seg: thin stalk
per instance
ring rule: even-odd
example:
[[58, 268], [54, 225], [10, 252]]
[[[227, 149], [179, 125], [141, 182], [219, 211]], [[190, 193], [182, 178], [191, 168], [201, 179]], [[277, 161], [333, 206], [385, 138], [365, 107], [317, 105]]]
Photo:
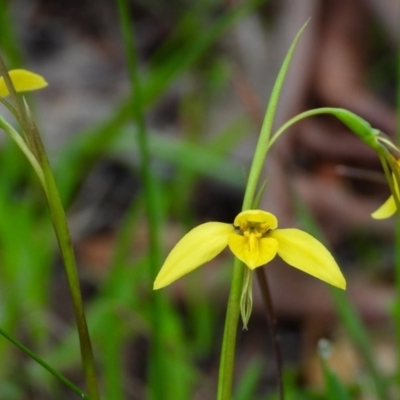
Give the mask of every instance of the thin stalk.
[[99, 400], [100, 398], [93, 353], [82, 297], [76, 262], [66, 217], [51, 170], [45, 171], [45, 177], [48, 194], [48, 204], [52, 221], [64, 263], [66, 273], [73, 306], [80, 344], [81, 358], [87, 387], [89, 395], [93, 400]]
[[90, 400], [90, 397], [89, 397], [70, 381], [61, 374], [56, 370], [40, 358], [40, 357], [30, 350], [20, 342], [15, 339], [9, 335], [0, 327], [0, 334], [26, 354], [50, 373], [74, 392], [81, 398], [86, 400]]
[[267, 314], [268, 323], [270, 330], [270, 334], [272, 341], [277, 370], [278, 394], [280, 400], [284, 400], [283, 372], [282, 373], [283, 367], [281, 349], [279, 335], [277, 329], [277, 323], [275, 315], [267, 278], [266, 273], [264, 268], [257, 268], [256, 270], [257, 278], [262, 295], [265, 307], [267, 311], [266, 316]]
[[[235, 259], [228, 303], [220, 362], [217, 400], [230, 400], [231, 396], [234, 364], [237, 326], [240, 312], [240, 303], [243, 284], [243, 264], [239, 261]], [[279, 98], [282, 86], [294, 52], [298, 41], [308, 22], [302, 26], [291, 45], [280, 70], [271, 94], [264, 120], [250, 170], [243, 202], [242, 210], [246, 210], [251, 208], [254, 202], [261, 173], [269, 146], [270, 135]]]
[[[146, 207], [149, 230], [149, 281], [154, 281], [161, 263], [161, 246], [160, 225], [162, 217], [157, 184], [154, 175], [151, 170], [151, 161], [148, 136], [146, 129], [144, 114], [144, 104], [135, 40], [134, 25], [130, 15], [130, 9], [128, 0], [118, 0], [118, 7], [128, 67], [132, 96], [132, 109], [137, 128], [137, 139], [141, 157], [140, 162], [140, 169]], [[152, 338], [150, 372], [150, 386], [153, 398], [159, 400], [166, 399], [168, 394], [166, 389], [167, 383], [165, 378], [167, 373], [164, 357], [162, 338], [163, 326], [162, 322], [164, 305], [164, 300], [160, 291], [153, 291], [151, 306], [152, 330]]]
[[230, 400], [231, 398], [232, 383], [235, 357], [235, 348], [237, 329], [240, 312], [240, 303], [243, 283], [244, 269], [244, 264], [239, 260], [235, 258], [234, 262], [234, 266], [228, 303], [224, 330], [220, 364], [219, 369], [219, 376], [217, 398], [219, 400]]
[[82, 364], [86, 383], [89, 395], [93, 400], [99, 400], [100, 398], [93, 352], [92, 346], [86, 319], [76, 261], [66, 216], [59, 194], [57, 186], [40, 136], [28, 106], [25, 103], [26, 109], [27, 125], [25, 133], [31, 149], [34, 150], [35, 155], [42, 169], [45, 183], [44, 188], [48, 203], [51, 218], [63, 261], [72, 301], [79, 339]]
[[323, 107], [306, 111], [297, 115], [289, 120], [278, 129], [269, 142], [269, 147], [271, 147], [284, 131], [296, 123], [306, 118], [322, 114], [329, 114], [334, 116], [347, 126], [365, 143], [376, 151], [379, 151], [381, 146], [377, 143], [377, 136], [379, 131], [371, 127], [368, 122], [364, 120], [355, 114], [344, 109], [327, 107]]
[[1, 120], [1, 125], [16, 143], [28, 159], [38, 176], [46, 196], [52, 222], [63, 260], [73, 305], [74, 314], [77, 325], [83, 370], [89, 395], [92, 400], [100, 400], [99, 392], [96, 374], [92, 347], [87, 325], [80, 286], [76, 263], [65, 212], [60, 199], [56, 183], [41, 139], [27, 104], [22, 102], [16, 92], [5, 65], [0, 56], [0, 70], [10, 93], [12, 104], [17, 114], [17, 118], [22, 128], [26, 141], [9, 125]]

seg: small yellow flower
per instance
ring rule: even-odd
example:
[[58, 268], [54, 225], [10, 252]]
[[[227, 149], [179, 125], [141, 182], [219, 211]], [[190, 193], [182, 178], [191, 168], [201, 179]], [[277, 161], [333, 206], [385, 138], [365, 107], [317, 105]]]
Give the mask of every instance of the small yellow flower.
[[386, 172], [387, 168], [391, 173], [391, 177], [386, 175], [386, 178], [391, 180], [392, 185], [390, 185], [392, 190], [392, 195], [375, 211], [370, 215], [375, 219], [385, 219], [394, 215], [397, 210], [396, 201], [393, 195], [394, 193], [400, 202], [399, 182], [398, 181], [400, 174], [400, 150], [392, 141], [388, 136], [381, 132], [378, 133], [377, 140], [378, 150], [377, 150], [380, 155], [381, 161]]
[[[371, 214], [372, 218], [377, 219], [384, 219], [389, 218], [394, 215], [397, 209], [395, 200], [392, 194], [378, 209]], [[393, 172], [392, 176], [395, 190], [396, 191], [398, 196], [399, 196], [398, 182], [397, 181], [396, 176]], [[398, 160], [393, 160], [393, 164], [400, 173], [400, 161]]]
[[377, 219], [384, 219], [389, 218], [395, 214], [397, 208], [396, 207], [395, 201], [393, 196], [391, 195], [378, 209], [371, 214], [372, 218]]
[[307, 233], [297, 229], [277, 229], [278, 223], [277, 219], [273, 214], [260, 210], [250, 210], [239, 213], [234, 221], [233, 225], [219, 222], [210, 222], [199, 225], [186, 234], [171, 251], [154, 282], [154, 289], [159, 289], [166, 286], [214, 258], [228, 245], [233, 254], [252, 270], [269, 262], [278, 254], [286, 263], [334, 286], [345, 289], [346, 282], [338, 266], [329, 251], [318, 241]]
[[[9, 75], [14, 86], [17, 92], [23, 92], [37, 90], [46, 87], [47, 83], [43, 77], [37, 74], [27, 70], [21, 69], [15, 69], [9, 71]], [[9, 95], [8, 89], [3, 77], [0, 77], [0, 97], [5, 97]]]

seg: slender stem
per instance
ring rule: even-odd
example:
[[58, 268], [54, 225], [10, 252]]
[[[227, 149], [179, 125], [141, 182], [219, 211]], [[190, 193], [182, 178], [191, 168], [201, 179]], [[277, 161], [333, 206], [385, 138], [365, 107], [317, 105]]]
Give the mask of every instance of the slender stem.
[[[223, 340], [220, 363], [217, 400], [230, 400], [231, 396], [234, 364], [236, 337], [237, 327], [240, 311], [240, 302], [243, 284], [243, 264], [235, 259], [228, 303]], [[272, 128], [275, 114], [282, 86], [294, 52], [298, 41], [308, 22], [306, 22], [299, 31], [292, 43], [282, 65], [272, 91], [258, 141], [248, 179], [242, 207], [242, 210], [250, 209], [254, 203], [260, 176], [267, 152], [269, 148], [270, 133]]]
[[231, 400], [232, 381], [234, 365], [236, 336], [240, 312], [240, 302], [242, 290], [244, 270], [243, 263], [236, 259], [234, 261], [234, 267], [227, 309], [220, 362], [217, 400]]
[[82, 294], [75, 257], [66, 216], [59, 194], [58, 190], [44, 147], [28, 106], [25, 104], [26, 108], [27, 120], [26, 135], [29, 140], [30, 147], [34, 149], [36, 157], [42, 169], [45, 183], [44, 188], [48, 203], [51, 218], [63, 260], [72, 301], [79, 339], [82, 364], [86, 383], [90, 397], [94, 400], [100, 399], [93, 352], [82, 298]]
[[59, 197], [53, 177], [46, 174], [46, 184], [48, 191], [48, 203], [52, 221], [57, 238], [64, 264], [71, 296], [78, 332], [80, 344], [81, 357], [86, 383], [90, 397], [94, 400], [100, 399], [93, 353], [91, 342], [86, 319], [79, 280], [74, 252], [73, 250], [65, 213]]
[[280, 341], [279, 335], [277, 329], [277, 322], [274, 311], [268, 283], [266, 274], [264, 268], [261, 267], [256, 269], [257, 278], [260, 288], [267, 313], [266, 313], [270, 330], [270, 334], [273, 346], [275, 359], [276, 362], [279, 399], [284, 400], [283, 374], [282, 370], [283, 366], [281, 350]]
[[295, 116], [281, 126], [271, 139], [269, 143], [269, 148], [273, 145], [283, 132], [296, 123], [306, 118], [322, 114], [328, 114], [332, 115], [348, 126], [355, 134], [369, 146], [378, 152], [381, 145], [378, 145], [376, 139], [379, 132], [378, 130], [372, 128], [369, 123], [350, 111], [344, 109], [327, 107], [323, 107], [306, 111]]
[[329, 114], [331, 109], [329, 108], [319, 108], [317, 109], [309, 110], [299, 114], [292, 118], [288, 121], [286, 122], [278, 129], [269, 142], [269, 148], [273, 146], [273, 145], [283, 132], [290, 128], [291, 126], [300, 121], [309, 117], [314, 116], [321, 114]]
[[[147, 218], [149, 229], [149, 274], [150, 282], [154, 281], [161, 263], [161, 244], [160, 227], [162, 219], [162, 208], [156, 179], [151, 169], [151, 161], [148, 136], [146, 129], [144, 114], [144, 103], [135, 42], [134, 24], [130, 16], [130, 9], [128, 0], [118, 0], [118, 6], [124, 43], [128, 66], [128, 71], [131, 85], [133, 112], [138, 131], [137, 139], [141, 157], [140, 162], [140, 169], [147, 212]], [[164, 355], [162, 339], [163, 325], [162, 321], [164, 305], [164, 299], [160, 291], [153, 291], [151, 304], [152, 332], [151, 360], [150, 365], [150, 386], [153, 398], [157, 400], [166, 399], [168, 395], [166, 378], [168, 373], [164, 360]]]
[[12, 343], [31, 358], [36, 362], [42, 366], [56, 378], [68, 387], [83, 399], [90, 400], [90, 397], [89, 397], [70, 381], [43, 360], [37, 355], [21, 343], [9, 335], [0, 327], [0, 334]]
[[100, 400], [92, 347], [86, 320], [76, 263], [65, 212], [60, 199], [56, 183], [41, 139], [29, 109], [16, 94], [15, 89], [3, 61], [0, 56], [0, 70], [8, 87], [14, 108], [17, 113], [17, 117], [27, 140], [27, 144], [23, 139], [13, 128], [3, 121], [1, 126], [7, 131], [28, 159], [37, 174], [45, 192], [54, 229], [57, 238], [64, 264], [72, 300], [75, 318], [77, 325], [82, 362], [88, 393], [92, 400]]

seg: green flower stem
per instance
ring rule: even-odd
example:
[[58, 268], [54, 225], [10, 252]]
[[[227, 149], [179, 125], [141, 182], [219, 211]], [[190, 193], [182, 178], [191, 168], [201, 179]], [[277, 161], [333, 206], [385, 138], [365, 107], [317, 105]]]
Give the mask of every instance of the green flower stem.
[[74, 312], [79, 336], [81, 356], [86, 383], [89, 395], [92, 400], [99, 400], [100, 398], [96, 374], [93, 352], [84, 309], [79, 280], [74, 252], [73, 250], [66, 217], [53, 176], [51, 172], [50, 168], [44, 168], [44, 172], [47, 190], [47, 195], [49, 210], [60, 249], [64, 264], [73, 305]]
[[[231, 396], [234, 364], [237, 327], [240, 311], [240, 303], [242, 291], [244, 274], [243, 264], [239, 261], [235, 259], [227, 310], [220, 361], [218, 388], [217, 400], [230, 400]], [[266, 155], [269, 148], [270, 135], [281, 89], [297, 43], [308, 22], [302, 26], [291, 45], [283, 63], [273, 88], [254, 156], [248, 179], [242, 207], [243, 211], [251, 208], [255, 199], [261, 173], [265, 160]]]
[[3, 61], [0, 56], [0, 70], [9, 90], [13, 106], [17, 113], [16, 117], [22, 128], [26, 141], [8, 124], [0, 118], [0, 125], [10, 136], [26, 156], [38, 176], [46, 196], [53, 225], [63, 260], [72, 300], [74, 313], [77, 326], [80, 345], [81, 356], [85, 379], [89, 395], [92, 400], [100, 400], [99, 392], [95, 369], [93, 353], [84, 310], [75, 257], [65, 214], [54, 178], [45, 150], [29, 109], [26, 103], [23, 103], [16, 93]]
[[31, 358], [36, 362], [44, 368], [56, 378], [68, 387], [74, 392], [81, 398], [86, 400], [90, 400], [90, 398], [76, 386], [43, 360], [37, 355], [21, 343], [9, 335], [0, 327], [0, 334], [12, 343]]
[[0, 127], [6, 131], [17, 144], [28, 159], [37, 174], [45, 192], [49, 207], [51, 217], [64, 263], [72, 299], [75, 316], [77, 324], [80, 343], [82, 360], [89, 396], [94, 400], [99, 399], [98, 389], [95, 371], [92, 348], [86, 322], [75, 259], [70, 237], [65, 213], [60, 200], [55, 182], [49, 166], [42, 168], [20, 135], [2, 118], [0, 118]]
[[355, 114], [347, 110], [338, 108], [325, 107], [306, 111], [299, 114], [292, 118], [279, 128], [278, 130], [271, 139], [268, 146], [271, 147], [284, 131], [296, 123], [306, 118], [322, 114], [329, 114], [334, 116], [346, 125], [365, 143], [376, 151], [379, 151], [380, 145], [377, 144], [376, 139], [379, 131], [371, 127], [370, 124]]
[[217, 398], [219, 400], [231, 400], [231, 394], [235, 355], [235, 348], [237, 328], [240, 314], [240, 304], [244, 274], [244, 264], [239, 260], [235, 258], [230, 291], [225, 322], [219, 370], [219, 376]]

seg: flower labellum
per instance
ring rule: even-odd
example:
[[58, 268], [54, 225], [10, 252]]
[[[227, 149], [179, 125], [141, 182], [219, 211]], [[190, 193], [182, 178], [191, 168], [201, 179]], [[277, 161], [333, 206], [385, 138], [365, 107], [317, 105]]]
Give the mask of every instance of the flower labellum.
[[168, 256], [154, 282], [154, 290], [159, 289], [166, 286], [214, 258], [228, 246], [234, 255], [252, 270], [269, 262], [278, 254], [286, 263], [330, 284], [342, 289], [346, 289], [346, 282], [339, 268], [330, 252], [317, 240], [305, 232], [297, 229], [277, 229], [278, 223], [277, 218], [271, 213], [260, 210], [247, 210], [238, 214], [234, 221], [233, 225], [219, 222], [209, 222], [198, 226], [191, 230], [177, 243]]

